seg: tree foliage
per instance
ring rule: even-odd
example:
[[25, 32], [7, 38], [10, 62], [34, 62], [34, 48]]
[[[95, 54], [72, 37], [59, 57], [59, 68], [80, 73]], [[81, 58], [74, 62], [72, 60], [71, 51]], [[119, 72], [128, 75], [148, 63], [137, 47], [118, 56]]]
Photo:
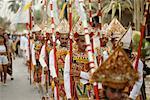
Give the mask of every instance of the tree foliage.
[[[121, 18], [122, 12], [126, 10], [127, 8], [131, 13], [133, 10], [133, 6], [131, 1], [129, 0], [105, 0], [103, 3], [102, 13], [106, 16], [111, 12], [111, 17], [112, 19], [117, 15], [119, 16], [119, 20], [121, 20]], [[117, 14], [117, 10], [119, 13]]]
[[18, 10], [20, 6], [18, 2], [20, 1], [17, 2], [17, 0], [11, 0], [7, 2], [9, 3], [9, 5], [8, 10], [9, 8], [12, 12], [16, 13]]
[[[141, 49], [141, 55], [143, 58], [150, 55], [150, 42], [145, 39], [143, 39], [142, 48], [141, 47], [142, 51]], [[138, 50], [138, 48], [140, 40], [140, 35], [139, 34], [135, 34], [133, 38], [133, 50], [136, 51]]]

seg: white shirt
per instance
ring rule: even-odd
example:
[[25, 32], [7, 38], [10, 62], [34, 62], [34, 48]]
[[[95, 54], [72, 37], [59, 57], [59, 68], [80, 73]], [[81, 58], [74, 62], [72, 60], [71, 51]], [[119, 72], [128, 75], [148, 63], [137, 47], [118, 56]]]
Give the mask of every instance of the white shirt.
[[21, 36], [20, 41], [20, 49], [25, 50], [26, 50], [27, 44], [28, 46], [28, 41], [27, 37], [23, 36]]
[[50, 69], [49, 69], [52, 77], [54, 78], [57, 77], [56, 70], [54, 64], [54, 50], [53, 48], [50, 52], [49, 57], [49, 64], [50, 68], [49, 66]]
[[[29, 49], [29, 45], [28, 47], [29, 43], [27, 40], [27, 44], [25, 48], [26, 52], [25, 56], [26, 54], [26, 59], [29, 60], [30, 60]], [[32, 49], [33, 43], [31, 39], [30, 42], [30, 51]], [[32, 55], [32, 50], [31, 52], [31, 57]], [[32, 58], [31, 59], [32, 61]]]
[[31, 48], [31, 52], [32, 56], [31, 59], [32, 57], [32, 62], [35, 67], [36, 64], [36, 59], [35, 55], [35, 51], [34, 47], [35, 49], [35, 44], [33, 44]]
[[[64, 86], [67, 98], [67, 99], [70, 98], [71, 98], [71, 94], [70, 85], [70, 66], [69, 61], [70, 63], [70, 58], [69, 53], [65, 58], [64, 72]], [[89, 78], [89, 74], [86, 72], [81, 71], [80, 76], [82, 79], [80, 79], [80, 83], [81, 81], [84, 85], [85, 84], [89, 81], [87, 81]]]
[[43, 68], [46, 67], [47, 67], [47, 65], [45, 61], [45, 55], [46, 57], [45, 49], [45, 45], [43, 45], [40, 53], [39, 61], [41, 65]]
[[0, 45], [0, 52], [6, 52], [6, 48], [5, 45]]
[[[139, 58], [138, 66], [138, 70], [137, 68], [139, 77], [138, 82], [137, 80], [133, 87], [132, 91], [130, 93], [129, 97], [133, 99], [134, 100], [136, 100], [136, 97], [139, 95], [141, 87], [143, 83], [143, 63]], [[134, 68], [135, 66], [136, 59], [133, 63]]]

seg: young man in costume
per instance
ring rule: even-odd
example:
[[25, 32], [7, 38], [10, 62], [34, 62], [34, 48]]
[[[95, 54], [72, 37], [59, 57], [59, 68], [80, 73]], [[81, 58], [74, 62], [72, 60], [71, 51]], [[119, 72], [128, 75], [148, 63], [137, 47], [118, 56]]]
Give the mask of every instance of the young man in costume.
[[[68, 53], [69, 48], [68, 50], [69, 33], [69, 24], [66, 19], [63, 19], [58, 25], [56, 29], [56, 34], [58, 35], [58, 39], [60, 42], [60, 46], [59, 44], [56, 48], [56, 59], [54, 59], [54, 49], [51, 50], [49, 57], [49, 62], [50, 70], [53, 80], [54, 78], [55, 85], [57, 85], [57, 87], [55, 87], [54, 92], [54, 99], [57, 100], [57, 96], [58, 97], [60, 98], [58, 99], [65, 99], [66, 93], [65, 95], [64, 85], [64, 81], [65, 81], [63, 76], [64, 74], [64, 68], [65, 58]], [[55, 68], [55, 61], [53, 60], [56, 60], [56, 63], [58, 67], [58, 69]], [[56, 88], [58, 88], [58, 91], [56, 91]], [[58, 93], [58, 96], [57, 95]]]
[[[129, 97], [134, 100], [138, 100], [136, 99], [139, 98], [141, 93], [139, 92], [141, 92], [141, 88], [143, 83], [143, 66], [144, 66], [142, 61], [140, 60], [142, 59], [139, 59], [138, 64], [137, 70], [139, 78], [135, 83], [133, 87], [132, 86], [132, 90], [131, 88], [129, 92], [128, 90]], [[132, 35], [132, 34], [136, 34], [132, 32], [136, 32], [131, 30], [133, 29], [130, 27], [129, 27], [128, 31], [126, 33], [122, 39], [121, 38], [122, 46], [122, 47], [125, 51], [130, 59], [130, 60], [132, 63], [133, 69], [136, 70], [135, 65], [135, 63], [137, 59], [136, 60], [137, 56], [135, 51], [133, 54], [132, 56], [131, 53], [132, 55], [131, 51], [132, 52], [130, 48], [131, 47]], [[132, 49], [134, 49], [133, 47]]]
[[37, 87], [40, 88], [41, 80], [41, 68], [42, 68], [39, 61], [40, 54], [42, 46], [43, 45], [41, 39], [40, 41], [41, 28], [37, 25], [35, 25], [32, 30], [32, 34], [34, 39], [34, 41], [32, 45], [31, 51], [32, 57], [32, 61], [34, 73], [33, 75], [34, 81], [35, 82]]
[[[70, 69], [70, 58], [69, 54], [67, 55], [65, 59], [64, 76], [64, 83], [66, 95], [68, 100], [74, 99], [72, 100], [77, 100], [82, 98], [83, 99], [88, 99], [92, 97], [91, 88], [91, 86], [89, 82], [89, 74], [90, 68], [88, 58], [88, 54], [86, 50], [86, 45], [84, 33], [84, 29], [82, 25], [76, 24], [73, 30], [74, 35], [74, 39], [76, 43], [73, 48], [73, 54], [72, 69]], [[70, 88], [70, 76], [71, 76], [73, 80], [72, 83], [73, 84], [72, 88]], [[71, 89], [73, 90], [73, 93], [71, 93]], [[73, 73], [70, 73], [71, 72]], [[71, 95], [72, 94], [74, 95]]]
[[[50, 88], [48, 88], [51, 83], [50, 84], [48, 83], [52, 81], [49, 80], [51, 76], [50, 73], [50, 72], [51, 71], [47, 70], [49, 65], [49, 54], [52, 48], [53, 48], [53, 44], [52, 35], [51, 27], [45, 27], [45, 29], [43, 30], [45, 38], [46, 39], [44, 44], [41, 49], [39, 60], [40, 63], [42, 67], [42, 78], [41, 85], [43, 90], [43, 94], [44, 94], [42, 98], [46, 98], [44, 97], [49, 94], [45, 94], [49, 91], [46, 91], [45, 85], [47, 88], [48, 89]], [[50, 97], [52, 97], [52, 93], [51, 92]]]

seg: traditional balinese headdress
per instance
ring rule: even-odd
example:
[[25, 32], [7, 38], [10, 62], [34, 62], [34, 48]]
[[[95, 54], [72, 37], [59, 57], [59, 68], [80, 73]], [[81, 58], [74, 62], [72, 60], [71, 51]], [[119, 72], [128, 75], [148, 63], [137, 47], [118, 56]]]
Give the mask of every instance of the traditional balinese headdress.
[[[78, 37], [79, 36], [84, 36], [85, 32], [84, 34], [84, 28], [82, 24], [82, 20], [81, 22], [80, 18], [74, 26], [73, 29], [73, 31], [72, 31], [74, 35], [74, 36], [75, 41]], [[89, 24], [88, 30], [89, 36], [90, 34], [91, 33], [95, 33], [95, 31]]]
[[65, 19], [63, 19], [58, 25], [56, 28], [56, 32], [60, 33], [61, 34], [68, 34], [69, 32], [69, 24], [67, 20]]
[[51, 25], [45, 25], [44, 29], [42, 30], [42, 34], [43, 34], [45, 38], [47, 34], [52, 34], [52, 29]]
[[132, 27], [129, 27], [128, 31], [127, 31], [123, 37], [120, 42], [122, 43], [122, 47], [125, 49], [129, 49], [131, 44], [132, 36], [133, 31], [132, 33]]
[[118, 47], [110, 57], [95, 71], [92, 76], [92, 81], [102, 82], [103, 85], [106, 86], [113, 88], [121, 89], [125, 88], [125, 86], [133, 84], [138, 78], [138, 74], [137, 73], [133, 68], [131, 63], [130, 63], [126, 54], [121, 47]]
[[107, 29], [107, 32], [111, 34], [112, 32], [112, 37], [115, 38], [116, 37], [120, 38], [126, 31], [126, 30], [123, 26], [117, 19], [118, 18], [114, 18], [109, 25]]

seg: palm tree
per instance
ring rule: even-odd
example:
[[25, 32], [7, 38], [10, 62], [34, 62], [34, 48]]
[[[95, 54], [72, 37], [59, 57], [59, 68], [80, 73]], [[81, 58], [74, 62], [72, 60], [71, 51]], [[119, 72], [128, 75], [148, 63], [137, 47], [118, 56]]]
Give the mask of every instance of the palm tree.
[[140, 26], [143, 18], [144, 16], [143, 17], [144, 12], [143, 14], [144, 10], [144, 0], [133, 0], [134, 2], [134, 17], [133, 22], [134, 20], [136, 30], [140, 30]]
[[10, 4], [8, 8], [9, 9], [13, 12], [16, 13], [18, 11], [19, 7], [20, 7], [19, 2], [22, 2], [19, 0], [11, 0], [7, 2]]
[[0, 9], [2, 9], [3, 5], [3, 0], [0, 0]]
[[115, 16], [119, 16], [119, 20], [121, 20], [122, 12], [126, 10], [129, 10], [131, 13], [133, 10], [133, 6], [131, 1], [129, 0], [106, 0], [103, 2], [103, 6], [102, 11], [103, 15], [107, 16], [110, 12], [111, 14], [111, 18], [114, 18]]
[[6, 17], [2, 18], [4, 17], [0, 17], [0, 24], [7, 30], [9, 30], [10, 21], [8, 21]]

